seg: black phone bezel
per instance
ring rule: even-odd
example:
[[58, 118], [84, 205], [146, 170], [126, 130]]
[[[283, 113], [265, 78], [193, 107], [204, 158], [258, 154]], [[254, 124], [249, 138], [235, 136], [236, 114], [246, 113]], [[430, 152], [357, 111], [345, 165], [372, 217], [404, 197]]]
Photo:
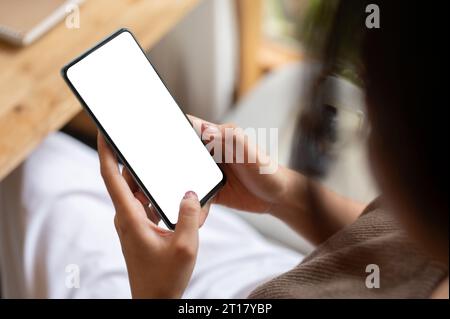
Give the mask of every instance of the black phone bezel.
[[[108, 143], [112, 148], [121, 161], [124, 166], [128, 169], [135, 181], [147, 197], [154, 208], [168, 228], [174, 230], [177, 224], [172, 224], [166, 216], [156, 201], [136, 174], [131, 166], [115, 144], [82, 97], [70, 81], [67, 75], [67, 71], [74, 65], [124, 32], [128, 32], [132, 37], [146, 58], [151, 67], [152, 67], [166, 88], [167, 90], [168, 88], [166, 84], [152, 64], [133, 34], [128, 28], [121, 28], [110, 35], [98, 43], [64, 66], [61, 70], [61, 75], [88, 114], [92, 119]], [[204, 206], [209, 200], [213, 198], [220, 189], [226, 182], [226, 177], [224, 172], [220, 166], [216, 163], [222, 174], [222, 180], [207, 194], [200, 201], [201, 206]], [[191, 126], [192, 128], [192, 124], [187, 116], [181, 108], [180, 109]], [[174, 97], [175, 102], [179, 108], [179, 106]], [[172, 97], [173, 97], [169, 90], [168, 90]]]

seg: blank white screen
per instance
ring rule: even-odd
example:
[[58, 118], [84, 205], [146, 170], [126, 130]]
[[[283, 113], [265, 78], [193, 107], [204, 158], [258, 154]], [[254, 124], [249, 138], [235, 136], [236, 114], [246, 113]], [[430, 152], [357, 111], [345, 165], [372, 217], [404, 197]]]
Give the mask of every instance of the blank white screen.
[[222, 173], [186, 118], [129, 32], [123, 32], [72, 66], [67, 71], [67, 77], [136, 174], [171, 223], [177, 223], [180, 200], [188, 190], [195, 191], [201, 200], [223, 179]]

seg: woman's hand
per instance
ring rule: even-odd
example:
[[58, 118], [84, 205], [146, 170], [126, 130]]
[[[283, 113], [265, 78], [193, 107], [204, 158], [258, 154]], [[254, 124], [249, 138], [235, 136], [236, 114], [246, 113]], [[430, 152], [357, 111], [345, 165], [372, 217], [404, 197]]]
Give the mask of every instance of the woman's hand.
[[[276, 166], [275, 172], [268, 174], [262, 174], [263, 168], [271, 165], [275, 165], [268, 156], [260, 151], [257, 146], [252, 144], [242, 130], [231, 124], [218, 125], [200, 119], [190, 115], [189, 118], [197, 132], [204, 142], [210, 143], [215, 147], [222, 147], [221, 158], [216, 160], [224, 171], [227, 179], [227, 183], [218, 193], [214, 199], [214, 203], [220, 204], [232, 208], [252, 212], [266, 213], [270, 211], [274, 205], [278, 204], [281, 200], [288, 187], [290, 172], [286, 168]], [[238, 163], [236, 160], [236, 150], [239, 148], [243, 149], [244, 163]], [[232, 138], [225, 139], [227, 129], [229, 134], [232, 134]], [[233, 159], [231, 163], [226, 162], [226, 158]], [[249, 162], [249, 158], [254, 159]], [[235, 145], [226, 145], [227, 143]]]
[[113, 202], [116, 212], [114, 221], [120, 240], [128, 271], [129, 279], [133, 298], [177, 298], [181, 297], [191, 277], [197, 255], [198, 245], [198, 230], [205, 220], [209, 208], [207, 205], [202, 209], [196, 194], [188, 191], [181, 201], [178, 221], [175, 232], [165, 230], [156, 226], [159, 220], [154, 211], [147, 209], [149, 203], [126, 170], [120, 175], [117, 159], [101, 135], [98, 135], [98, 148], [100, 160], [101, 173]]
[[[212, 143], [213, 148], [222, 146], [221, 158], [214, 157], [226, 174], [227, 182], [215, 197], [214, 202], [229, 207], [246, 211], [263, 213], [268, 212], [280, 219], [300, 234], [313, 243], [320, 243], [340, 229], [353, 222], [360, 214], [364, 206], [337, 194], [325, 188], [318, 183], [309, 179], [297, 172], [280, 166], [272, 174], [262, 174], [261, 168], [273, 165], [270, 159], [248, 140], [243, 130], [229, 124], [219, 125], [210, 123], [192, 116], [189, 116], [192, 124], [204, 142]], [[235, 157], [237, 148], [243, 149], [244, 157], [244, 163], [236, 162]], [[226, 137], [225, 133], [227, 129], [232, 131], [232, 139]], [[226, 156], [233, 158], [232, 162], [226, 161]], [[248, 157], [257, 160], [248, 161]]]

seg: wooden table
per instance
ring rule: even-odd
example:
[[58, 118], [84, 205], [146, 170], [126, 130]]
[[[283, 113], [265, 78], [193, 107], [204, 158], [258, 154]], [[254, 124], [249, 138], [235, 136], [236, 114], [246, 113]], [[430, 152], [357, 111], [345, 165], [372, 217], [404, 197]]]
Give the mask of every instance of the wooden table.
[[198, 0], [87, 0], [80, 6], [80, 29], [67, 29], [64, 21], [30, 46], [23, 48], [12, 47], [0, 42], [0, 180], [21, 163], [29, 154], [49, 133], [62, 127], [80, 111], [81, 107], [60, 76], [60, 67], [106, 36], [122, 26], [130, 29], [144, 48], [150, 48], [200, 1]]

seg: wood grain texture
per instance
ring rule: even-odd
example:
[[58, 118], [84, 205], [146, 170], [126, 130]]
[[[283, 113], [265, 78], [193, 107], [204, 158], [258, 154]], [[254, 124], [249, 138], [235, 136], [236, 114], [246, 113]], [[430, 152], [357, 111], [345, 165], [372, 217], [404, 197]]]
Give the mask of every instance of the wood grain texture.
[[29, 153], [51, 132], [60, 128], [81, 111], [81, 107], [60, 76], [60, 68], [69, 61], [120, 27], [130, 28], [144, 48], [150, 48], [197, 4], [200, 0], [86, 0], [80, 9], [81, 24], [79, 29], [68, 29], [63, 22], [33, 44], [25, 48], [16, 48], [0, 43], [0, 180], [24, 160]]
[[271, 72], [280, 68], [288, 64], [300, 61], [303, 59], [303, 55], [299, 48], [294, 47], [283, 44], [272, 40], [265, 39], [262, 43], [258, 56], [258, 62], [261, 72], [264, 73]]
[[262, 32], [263, 6], [263, 0], [236, 0], [239, 25], [239, 43], [240, 47], [239, 60], [239, 81], [237, 89], [237, 96], [241, 97], [250, 90], [260, 77], [261, 73], [258, 58], [259, 51], [261, 47], [261, 42], [263, 37]]

